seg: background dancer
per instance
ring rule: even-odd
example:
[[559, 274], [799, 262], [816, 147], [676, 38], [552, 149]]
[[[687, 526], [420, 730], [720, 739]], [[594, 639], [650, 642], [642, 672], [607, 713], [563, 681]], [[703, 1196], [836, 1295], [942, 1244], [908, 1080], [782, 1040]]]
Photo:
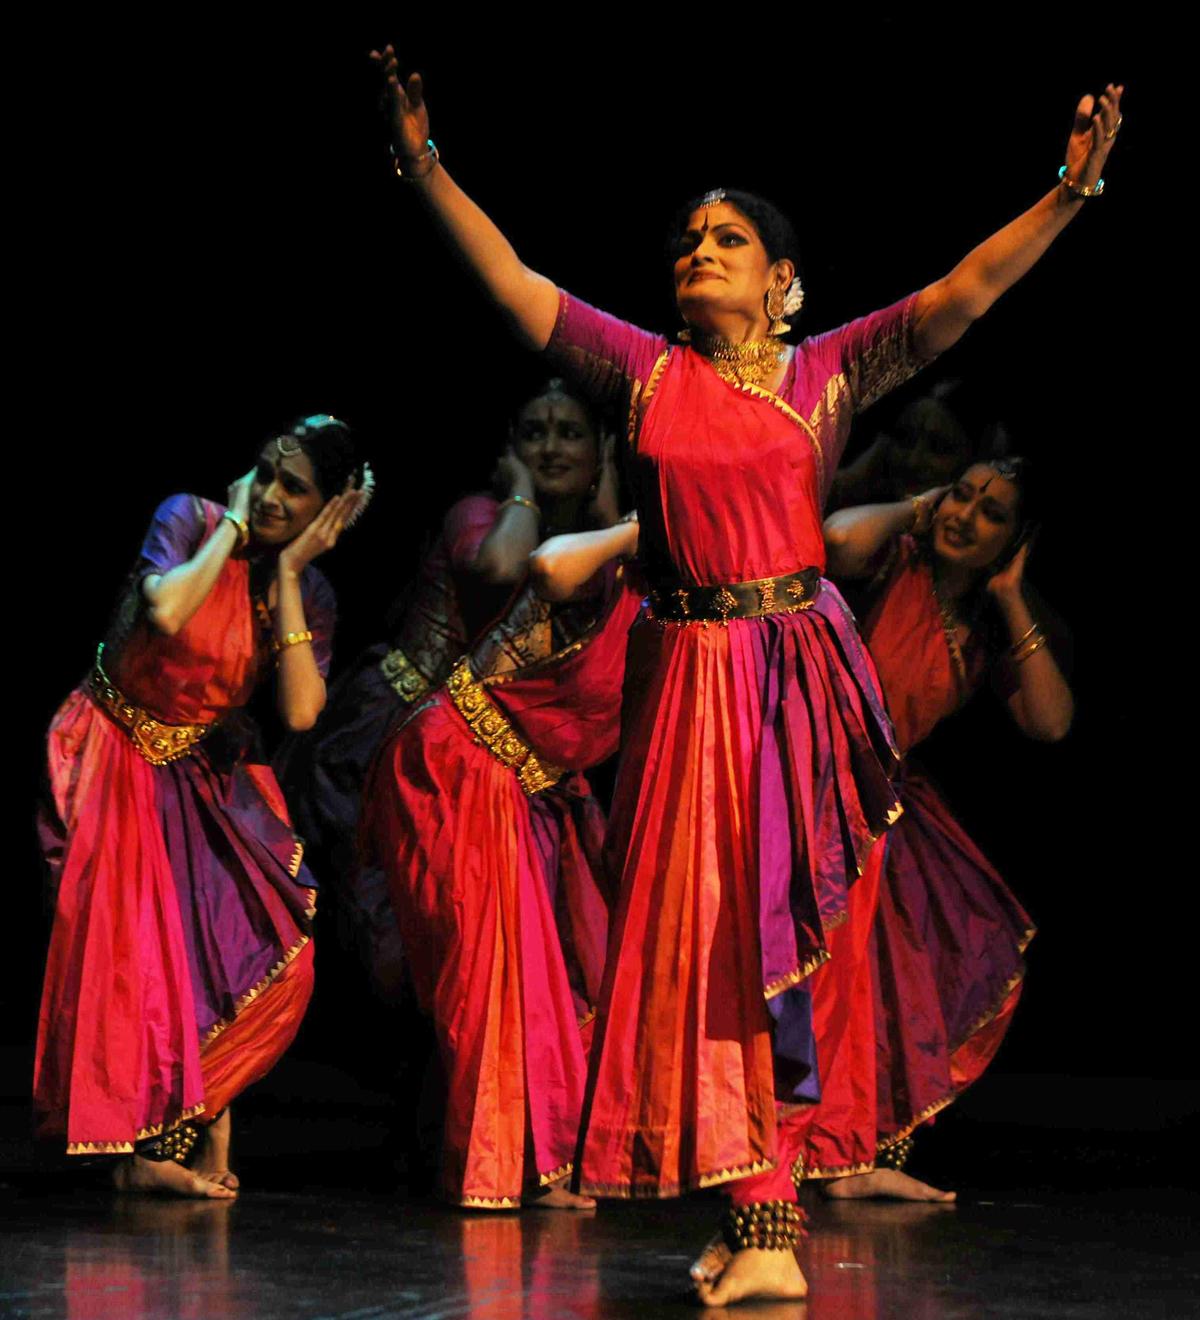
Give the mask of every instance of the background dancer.
[[230, 1198], [239, 1184], [229, 1168], [230, 1101], [271, 1067], [294, 1038], [311, 994], [314, 887], [279, 790], [242, 708], [275, 666], [278, 710], [289, 729], [310, 728], [323, 707], [334, 617], [333, 593], [310, 561], [331, 548], [366, 500], [370, 484], [349, 428], [330, 416], [307, 417], [261, 446], [254, 470], [230, 486], [228, 508], [191, 494], [174, 495], [158, 508], [92, 673], [63, 703], [51, 724], [48, 746], [50, 797], [39, 823], [57, 901], [40, 1014], [33, 1094], [43, 1134], [65, 1140], [69, 1155], [124, 1155], [114, 1174], [118, 1187]]
[[[859, 956], [861, 972], [843, 998], [859, 997], [850, 1014], [832, 1019], [821, 1002], [830, 991], [824, 967], [809, 982], [818, 1018], [831, 1028], [828, 1039], [817, 1038], [822, 1072], [822, 1105], [794, 1113], [792, 1142], [808, 1177], [832, 1177], [825, 1189], [830, 1197], [889, 1196], [905, 1199], [953, 1199], [901, 1172], [914, 1132], [981, 1075], [1001, 1043], [1022, 990], [1024, 948], [1035, 933], [1031, 919], [947, 809], [929, 779], [907, 758], [899, 779], [904, 814], [877, 848], [884, 858], [877, 909], [847, 936]], [[1073, 716], [1073, 699], [1025, 588], [1024, 569], [1040, 516], [1037, 487], [1027, 460], [1015, 457], [973, 463], [953, 484], [913, 500], [841, 510], [825, 522], [829, 573], [844, 579], [876, 575], [875, 594], [863, 631], [878, 670], [901, 753], [906, 757], [942, 720], [956, 712], [988, 676], [1024, 734], [1044, 742], [1065, 737]]]
[[[453, 1203], [476, 1209], [509, 1209], [531, 1198], [544, 1207], [586, 1208], [595, 1203], [568, 1190], [586, 1075], [586, 1055], [603, 966], [609, 899], [599, 870], [605, 818], [581, 772], [615, 752], [626, 632], [640, 604], [640, 592], [610, 563], [568, 601], [552, 605], [527, 585], [450, 674], [386, 739], [369, 774], [363, 798], [364, 864], [384, 869], [418, 1001], [432, 1019], [447, 1080], [441, 1194]], [[539, 477], [539, 504], [523, 496], [511, 506], [531, 534], [544, 524], [591, 526], [595, 490], [615, 488], [597, 428], [584, 408], [556, 385], [522, 413], [529, 425], [516, 450]], [[555, 433], [560, 419], [579, 432], [566, 443]]]

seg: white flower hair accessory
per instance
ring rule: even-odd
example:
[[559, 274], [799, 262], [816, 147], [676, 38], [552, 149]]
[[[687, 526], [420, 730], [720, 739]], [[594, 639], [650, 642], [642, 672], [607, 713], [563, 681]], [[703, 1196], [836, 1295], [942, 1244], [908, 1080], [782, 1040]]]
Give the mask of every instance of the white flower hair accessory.
[[366, 510], [374, 494], [376, 487], [376, 482], [373, 471], [368, 463], [364, 461], [362, 465], [362, 476], [357, 488], [352, 488], [358, 497], [353, 509], [346, 515], [344, 522], [345, 530], [351, 528]]

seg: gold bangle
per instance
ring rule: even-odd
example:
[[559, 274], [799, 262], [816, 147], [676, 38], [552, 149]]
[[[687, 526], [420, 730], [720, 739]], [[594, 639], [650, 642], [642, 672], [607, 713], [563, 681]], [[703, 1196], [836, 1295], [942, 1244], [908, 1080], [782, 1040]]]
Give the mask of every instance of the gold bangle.
[[222, 513], [222, 521], [227, 520], [235, 526], [238, 538], [237, 545], [238, 549], [244, 548], [248, 542], [250, 534], [248, 523], [228, 509]]
[[1017, 641], [1013, 643], [1009, 649], [1014, 654], [1035, 634], [1041, 635], [1041, 631], [1039, 625], [1035, 622], [1031, 626]]
[[532, 500], [520, 495], [514, 495], [503, 501], [499, 507], [499, 512], [503, 512], [506, 507], [515, 506], [527, 508], [540, 518], [541, 514], [539, 506]]
[[1013, 657], [1015, 665], [1023, 663], [1037, 651], [1047, 644], [1047, 638], [1040, 635], [1031, 642], [1025, 651], [1020, 654]]
[[277, 654], [290, 647], [300, 644], [313, 642], [313, 635], [311, 630], [288, 632], [282, 639], [277, 639], [274, 643], [274, 649]]

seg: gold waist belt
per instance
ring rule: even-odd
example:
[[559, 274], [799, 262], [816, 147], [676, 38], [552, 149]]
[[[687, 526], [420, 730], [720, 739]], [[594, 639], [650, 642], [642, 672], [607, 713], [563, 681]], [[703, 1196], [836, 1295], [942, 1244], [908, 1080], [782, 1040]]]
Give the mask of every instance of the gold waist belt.
[[102, 665], [103, 643], [97, 649], [95, 665], [88, 681], [91, 698], [127, 733], [142, 758], [155, 765], [163, 765], [189, 755], [194, 747], [213, 728], [213, 724], [182, 725], [178, 726], [163, 723], [129, 700], [109, 680]]
[[396, 648], [387, 653], [380, 663], [380, 669], [385, 679], [401, 699], [407, 703], [412, 703], [427, 692], [430, 687], [429, 681], [425, 676], [400, 649]]
[[474, 677], [467, 659], [459, 661], [445, 684], [447, 693], [474, 733], [475, 740], [485, 746], [492, 755], [515, 772], [523, 790], [531, 796], [556, 784], [568, 773], [566, 769], [541, 761], [529, 746], [524, 742], [491, 699], [482, 683]]
[[649, 594], [654, 618], [681, 623], [714, 621], [723, 624], [734, 618], [749, 618], [805, 610], [813, 605], [820, 591], [820, 574], [817, 568], [806, 568], [786, 575], [724, 585], [700, 586], [654, 587]]

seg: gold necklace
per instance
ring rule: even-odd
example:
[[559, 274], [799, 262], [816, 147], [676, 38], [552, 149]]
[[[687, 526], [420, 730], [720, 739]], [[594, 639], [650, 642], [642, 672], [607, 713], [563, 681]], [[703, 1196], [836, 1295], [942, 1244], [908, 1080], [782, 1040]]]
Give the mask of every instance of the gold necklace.
[[934, 594], [945, 638], [955, 671], [956, 678], [961, 696], [968, 689], [968, 673], [964, 655], [957, 634], [962, 622], [952, 601], [945, 596], [937, 576], [936, 565], [931, 565], [931, 575]]
[[708, 359], [719, 376], [735, 385], [760, 386], [775, 373], [786, 358], [788, 345], [778, 338], [773, 337], [737, 343], [695, 330], [690, 337], [691, 346]]

